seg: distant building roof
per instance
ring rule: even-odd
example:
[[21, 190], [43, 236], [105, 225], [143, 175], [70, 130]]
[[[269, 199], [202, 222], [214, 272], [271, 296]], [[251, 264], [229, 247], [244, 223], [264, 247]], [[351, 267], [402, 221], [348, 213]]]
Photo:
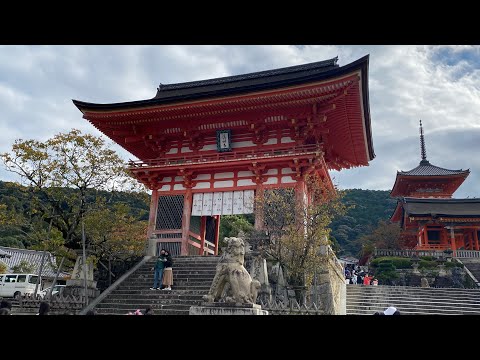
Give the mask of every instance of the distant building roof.
[[454, 216], [473, 217], [478, 217], [480, 214], [480, 199], [431, 199], [409, 198], [402, 199], [403, 207], [406, 213], [411, 216], [413, 215], [420, 216], [422, 215], [427, 216], [437, 216], [450, 217]]
[[[11, 256], [2, 259], [1, 261], [6, 264], [9, 269], [6, 271], [11, 271], [12, 267], [19, 265], [22, 260], [23, 260], [34, 266], [33, 273], [38, 273], [40, 267], [43, 251], [32, 250], [15, 248], [5, 247], [0, 247], [0, 254], [5, 253]], [[56, 274], [56, 264], [55, 257], [49, 252], [47, 252], [42, 271], [42, 277], [50, 278], [54, 278]], [[59, 278], [64, 278], [70, 276], [70, 274], [64, 272], [60, 272]]]
[[8, 253], [0, 249], [0, 258], [10, 257], [12, 256]]
[[461, 169], [457, 170], [451, 170], [435, 166], [431, 164], [426, 160], [422, 160], [419, 165], [415, 168], [411, 170], [407, 171], [398, 171], [398, 175], [417, 176], [442, 176], [455, 175], [459, 175], [463, 174], [468, 175], [470, 171]]
[[346, 257], [340, 257], [337, 259], [341, 262], [355, 264], [359, 262], [359, 259], [358, 259], [354, 257], [348, 256], [344, 256]]

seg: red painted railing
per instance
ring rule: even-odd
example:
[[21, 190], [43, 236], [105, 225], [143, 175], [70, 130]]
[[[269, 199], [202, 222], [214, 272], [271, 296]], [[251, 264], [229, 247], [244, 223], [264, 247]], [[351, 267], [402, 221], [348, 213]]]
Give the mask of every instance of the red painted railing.
[[313, 154], [321, 151], [317, 144], [312, 145], [294, 146], [286, 148], [262, 149], [241, 150], [235, 151], [201, 155], [203, 154], [191, 154], [193, 155], [184, 154], [180, 156], [174, 156], [166, 158], [133, 161], [129, 161], [129, 166], [132, 168], [153, 167], [160, 166], [176, 166], [185, 164], [189, 164], [243, 160], [259, 159], [264, 158], [292, 156], [306, 154]]

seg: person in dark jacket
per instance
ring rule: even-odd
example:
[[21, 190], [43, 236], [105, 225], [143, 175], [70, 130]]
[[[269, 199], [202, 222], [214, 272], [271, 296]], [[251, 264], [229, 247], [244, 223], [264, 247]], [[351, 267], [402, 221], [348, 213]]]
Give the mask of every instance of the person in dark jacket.
[[166, 251], [167, 250], [163, 249], [160, 252], [160, 256], [158, 257], [154, 267], [152, 270], [155, 270], [154, 277], [154, 282], [153, 287], [150, 288], [150, 290], [160, 290], [159, 286], [162, 282], [162, 280], [165, 264], [167, 260], [165, 255]]
[[3, 299], [0, 304], [0, 309], [6, 308], [7, 309], [10, 311], [12, 310], [12, 303], [9, 301], [5, 299]]
[[39, 307], [39, 311], [37, 315], [49, 315], [50, 307], [49, 303], [45, 302], [41, 302]]
[[165, 265], [163, 280], [163, 284], [165, 287], [161, 290], [171, 290], [171, 286], [173, 285], [173, 271], [172, 269], [173, 261], [172, 257], [168, 251], [165, 251], [166, 260]]

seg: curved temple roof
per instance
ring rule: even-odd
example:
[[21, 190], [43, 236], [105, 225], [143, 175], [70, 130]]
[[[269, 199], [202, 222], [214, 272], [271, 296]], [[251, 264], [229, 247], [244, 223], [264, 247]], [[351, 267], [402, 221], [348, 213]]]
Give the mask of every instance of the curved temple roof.
[[430, 164], [430, 162], [425, 160], [420, 161], [420, 165], [413, 169], [408, 171], [397, 171], [398, 175], [413, 176], [443, 176], [454, 175], [469, 174], [470, 171], [468, 169], [466, 170], [458, 169], [460, 170], [451, 170], [443, 168]]
[[159, 105], [204, 98], [210, 98], [275, 88], [327, 79], [361, 68], [365, 71], [364, 81], [367, 86], [364, 88], [368, 101], [368, 90], [367, 72], [369, 55], [347, 65], [340, 67], [336, 64], [337, 58], [323, 61], [265, 71], [199, 81], [172, 84], [159, 86], [156, 96], [151, 99], [119, 103], [101, 104], [84, 102], [76, 100], [72, 100], [80, 111], [108, 111], [144, 107], [150, 105]]
[[403, 198], [401, 202], [405, 211], [409, 215], [444, 216], [476, 216], [480, 215], [480, 199], [429, 199], [407, 198]]
[[[105, 104], [91, 103], [73, 100], [74, 104], [95, 127], [140, 159], [152, 159], [157, 157], [140, 139], [155, 140], [152, 135], [163, 131], [173, 124], [185, 127], [187, 123], [197, 126], [211, 116], [217, 120], [221, 117], [239, 120], [242, 115], [252, 118], [254, 112], [265, 113], [265, 117], [284, 115], [291, 111], [296, 114], [303, 114], [308, 111], [317, 112], [330, 112], [328, 126], [329, 136], [336, 139], [329, 145], [333, 150], [332, 158], [342, 167], [364, 166], [375, 157], [372, 140], [369, 99], [368, 76], [369, 55], [341, 67], [337, 65], [337, 58], [306, 64], [233, 76], [174, 84], [160, 85], [154, 98], [129, 102]], [[320, 107], [328, 103], [332, 99], [336, 99], [341, 106], [331, 105], [329, 109]], [[168, 133], [164, 136], [170, 139], [175, 136]], [[139, 124], [133, 131], [132, 124]], [[306, 109], [299, 110], [302, 105]]]

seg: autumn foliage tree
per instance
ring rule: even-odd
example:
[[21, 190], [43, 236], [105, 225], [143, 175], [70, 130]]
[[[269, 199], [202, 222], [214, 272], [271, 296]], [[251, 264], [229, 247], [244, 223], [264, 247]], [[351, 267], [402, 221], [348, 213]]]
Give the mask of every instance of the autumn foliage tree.
[[364, 258], [368, 256], [374, 252], [374, 248], [391, 249], [401, 249], [403, 244], [402, 244], [400, 236], [401, 230], [400, 226], [396, 223], [392, 223], [388, 221], [380, 220], [376, 228], [374, 228], [371, 232], [360, 237], [358, 241], [361, 245], [360, 258]]
[[147, 227], [147, 221], [138, 221], [129, 214], [130, 210], [128, 205], [119, 203], [114, 205], [112, 210], [103, 204], [97, 209], [87, 214], [85, 218], [85, 230], [88, 236], [90, 247], [99, 259], [103, 258], [111, 260], [125, 260], [129, 258], [141, 256], [144, 252]]
[[[138, 186], [136, 182], [128, 175], [124, 162], [106, 143], [104, 139], [90, 134], [82, 134], [80, 130], [73, 129], [67, 133], [59, 133], [46, 141], [28, 140], [17, 139], [14, 143], [11, 151], [0, 155], [7, 170], [20, 176], [23, 184], [27, 185], [30, 199], [30, 220], [36, 219], [43, 222], [43, 229], [52, 228], [47, 234], [43, 234], [43, 247], [61, 247], [58, 242], [62, 242], [67, 249], [80, 249], [81, 237], [81, 220], [89, 216], [89, 212], [98, 211], [99, 197], [99, 191], [130, 190]], [[56, 244], [46, 244], [47, 237], [51, 243], [57, 241]]]
[[334, 217], [345, 213], [346, 207], [341, 202], [341, 193], [330, 187], [317, 177], [310, 176], [305, 180], [310, 200], [305, 204], [296, 197], [295, 190], [291, 188], [268, 190], [264, 192], [263, 199], [258, 197], [256, 210], [262, 214], [267, 236], [259, 246], [265, 256], [279, 263], [286, 272], [289, 284], [298, 287], [309, 287], [312, 283], [315, 270], [325, 264], [326, 254], [322, 247], [330, 244], [329, 236], [330, 232], [329, 225]]

